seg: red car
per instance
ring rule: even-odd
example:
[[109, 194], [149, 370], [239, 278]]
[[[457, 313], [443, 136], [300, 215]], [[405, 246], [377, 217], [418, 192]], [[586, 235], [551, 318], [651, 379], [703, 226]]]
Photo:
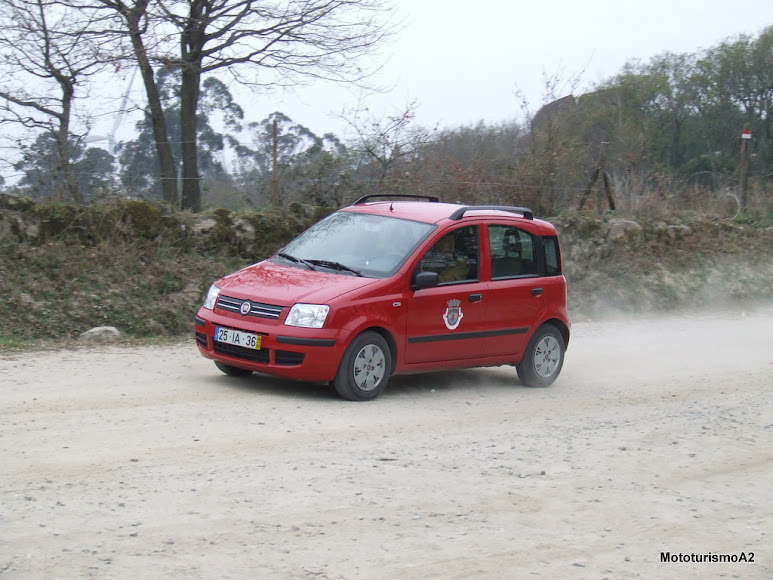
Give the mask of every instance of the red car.
[[212, 286], [195, 319], [195, 340], [202, 355], [212, 360], [227, 375], [247, 375], [252, 371], [307, 381], [331, 381], [341, 397], [351, 400], [370, 400], [380, 395], [392, 374], [460, 367], [515, 365], [521, 382], [530, 386], [548, 386], [559, 376], [570, 334], [566, 287], [557, 233], [552, 224], [535, 218], [529, 209], [517, 207], [457, 205], [439, 202], [437, 198], [420, 196], [392, 196], [400, 201], [374, 201], [377, 196], [367, 196], [315, 224], [272, 257], [222, 278]]

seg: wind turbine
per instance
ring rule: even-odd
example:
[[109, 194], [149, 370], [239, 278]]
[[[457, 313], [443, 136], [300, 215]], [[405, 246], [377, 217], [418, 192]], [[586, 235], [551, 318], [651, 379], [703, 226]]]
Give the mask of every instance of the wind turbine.
[[115, 135], [126, 115], [126, 107], [128, 102], [128, 98], [132, 88], [137, 71], [135, 67], [130, 78], [130, 80], [122, 99], [120, 107], [113, 124], [111, 131], [105, 136], [96, 135], [88, 136], [84, 139], [83, 143], [92, 143], [104, 141], [108, 141], [108, 152], [112, 155], [114, 154], [115, 146]]

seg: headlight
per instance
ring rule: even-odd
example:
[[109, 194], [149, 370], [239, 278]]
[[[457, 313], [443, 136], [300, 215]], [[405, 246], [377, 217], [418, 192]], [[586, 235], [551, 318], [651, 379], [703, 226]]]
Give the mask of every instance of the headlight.
[[291, 309], [285, 321], [285, 325], [310, 328], [322, 328], [330, 309], [329, 305], [299, 304], [295, 304]]
[[209, 289], [208, 293], [204, 302], [203, 307], [208, 309], [213, 310], [215, 306], [221, 289], [213, 284]]

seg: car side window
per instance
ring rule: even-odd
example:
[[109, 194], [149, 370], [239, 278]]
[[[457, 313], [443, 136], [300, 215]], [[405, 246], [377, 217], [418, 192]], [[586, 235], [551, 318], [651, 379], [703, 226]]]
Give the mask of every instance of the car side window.
[[491, 257], [492, 279], [500, 279], [521, 276], [531, 276], [537, 274], [537, 263], [535, 253], [536, 244], [534, 236], [525, 231], [511, 226], [496, 224], [492, 224], [488, 226]]
[[420, 271], [431, 271], [439, 274], [441, 284], [477, 281], [479, 276], [479, 259], [478, 230], [477, 226], [459, 228], [445, 235], [432, 246], [420, 260]]

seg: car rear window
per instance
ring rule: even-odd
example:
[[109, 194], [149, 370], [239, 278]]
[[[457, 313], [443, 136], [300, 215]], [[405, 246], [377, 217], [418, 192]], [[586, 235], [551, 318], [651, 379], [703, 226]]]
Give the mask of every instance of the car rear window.
[[545, 253], [545, 266], [546, 270], [545, 274], [549, 276], [561, 275], [561, 264], [559, 247], [557, 238], [553, 237], [547, 237], [543, 239], [543, 245]]

